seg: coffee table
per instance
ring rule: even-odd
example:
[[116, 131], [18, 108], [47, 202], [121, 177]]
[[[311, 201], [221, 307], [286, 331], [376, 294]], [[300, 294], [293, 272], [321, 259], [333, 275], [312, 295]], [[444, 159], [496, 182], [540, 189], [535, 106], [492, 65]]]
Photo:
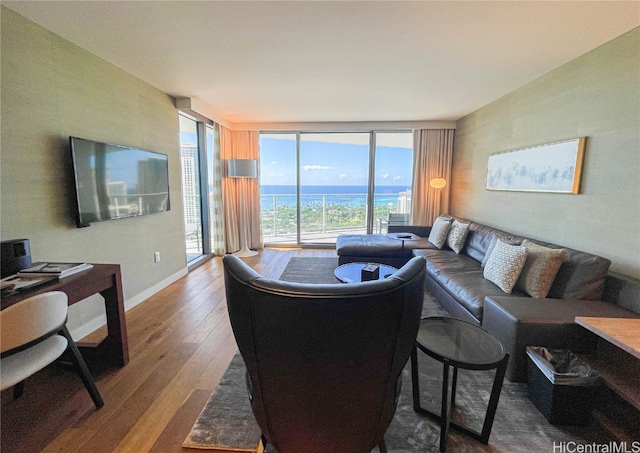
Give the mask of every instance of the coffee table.
[[[495, 415], [509, 356], [504, 350], [500, 342], [489, 333], [477, 325], [453, 318], [439, 317], [423, 318], [411, 356], [414, 411], [435, 418], [441, 422], [440, 451], [445, 452], [449, 425], [487, 445]], [[494, 380], [482, 430], [478, 432], [451, 421], [451, 414], [455, 401], [458, 368], [473, 370], [483, 370], [496, 369]], [[419, 349], [434, 359], [443, 363], [443, 372], [441, 410], [440, 415], [421, 407], [418, 373], [417, 350]], [[450, 402], [448, 401], [449, 385], [449, 367], [453, 367]]]
[[[334, 270], [334, 274], [337, 279], [344, 283], [352, 283], [361, 282], [361, 271], [364, 266], [371, 263], [355, 262], [353, 263], [349, 263], [339, 266]], [[379, 266], [379, 279], [383, 279], [396, 272], [398, 269], [394, 267], [382, 264], [374, 263]]]

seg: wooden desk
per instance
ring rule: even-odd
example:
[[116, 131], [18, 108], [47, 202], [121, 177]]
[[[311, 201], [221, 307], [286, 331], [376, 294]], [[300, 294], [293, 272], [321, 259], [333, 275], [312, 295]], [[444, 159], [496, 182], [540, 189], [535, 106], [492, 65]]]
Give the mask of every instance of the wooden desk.
[[597, 422], [618, 441], [630, 441], [637, 440], [637, 428], [640, 424], [640, 382], [637, 378], [640, 374], [640, 318], [619, 318], [575, 317], [576, 323], [596, 334], [599, 338], [597, 349], [595, 356], [587, 355], [581, 357], [595, 369], [601, 376], [606, 386], [612, 393], [604, 393], [596, 402], [593, 414]]
[[128, 363], [129, 355], [120, 266], [116, 264], [94, 264], [91, 269], [77, 273], [65, 278], [48, 282], [37, 287], [2, 299], [1, 305], [3, 309], [34, 295], [49, 291], [61, 291], [67, 294], [69, 306], [95, 294], [100, 294], [104, 297], [107, 322], [107, 336], [102, 342], [89, 346], [79, 343], [83, 356], [88, 363], [95, 362], [107, 362], [121, 367]]

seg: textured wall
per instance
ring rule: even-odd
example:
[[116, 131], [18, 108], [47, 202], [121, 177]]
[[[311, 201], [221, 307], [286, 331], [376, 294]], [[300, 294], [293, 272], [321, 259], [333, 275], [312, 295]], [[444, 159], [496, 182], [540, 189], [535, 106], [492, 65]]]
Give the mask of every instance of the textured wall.
[[[1, 239], [30, 238], [33, 260], [87, 261], [121, 264], [125, 298], [129, 300], [184, 269], [186, 261], [183, 235], [178, 125], [178, 118], [173, 98], [9, 10], [1, 7], [1, 191], [0, 202], [2, 226]], [[157, 151], [169, 155], [171, 212], [93, 224], [89, 228], [77, 229], [73, 217], [74, 196], [68, 139], [69, 135]], [[100, 299], [75, 306], [69, 321], [77, 325], [94, 318], [99, 311]], [[160, 251], [162, 259], [155, 265], [153, 251]]]
[[[517, 233], [605, 256], [613, 261], [611, 269], [640, 279], [640, 28], [637, 28], [538, 79], [458, 121], [454, 149], [451, 204], [454, 214]], [[486, 191], [485, 186], [487, 156], [493, 153], [558, 141], [587, 135], [581, 194], [575, 195]]]

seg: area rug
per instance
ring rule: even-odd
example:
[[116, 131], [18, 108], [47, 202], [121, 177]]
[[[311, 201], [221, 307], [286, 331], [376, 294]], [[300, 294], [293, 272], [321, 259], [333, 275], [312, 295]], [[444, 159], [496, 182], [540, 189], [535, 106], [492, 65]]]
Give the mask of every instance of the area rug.
[[[550, 452], [571, 441], [582, 444], [602, 443], [609, 440], [603, 432], [594, 427], [561, 427], [550, 425], [528, 398], [526, 384], [513, 383], [505, 380], [488, 446], [484, 445], [452, 429], [449, 433], [447, 448], [449, 452]], [[251, 412], [244, 380], [245, 367], [240, 355], [236, 353], [220, 383], [203, 410], [183, 445], [190, 448], [244, 452], [257, 452], [260, 431]], [[416, 413], [413, 409], [411, 386], [411, 370], [409, 362], [403, 371], [403, 385], [395, 416], [385, 436], [388, 451], [395, 453], [439, 452], [439, 422]], [[493, 379], [493, 371], [479, 371], [459, 370], [458, 388], [453, 418], [457, 422], [476, 430], [481, 430]], [[280, 279], [291, 281], [302, 281], [306, 277], [308, 283], [334, 283], [331, 279], [336, 262], [334, 258], [292, 258]], [[441, 387], [442, 365], [423, 354], [419, 354], [419, 371], [422, 406], [439, 413]], [[434, 316], [445, 315], [446, 311], [427, 292], [423, 314]], [[274, 451], [269, 444], [267, 451]]]

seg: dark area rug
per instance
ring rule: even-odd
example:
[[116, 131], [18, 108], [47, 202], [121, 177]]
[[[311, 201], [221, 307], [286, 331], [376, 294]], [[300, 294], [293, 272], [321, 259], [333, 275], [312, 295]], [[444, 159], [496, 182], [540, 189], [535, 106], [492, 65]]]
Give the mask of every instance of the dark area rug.
[[[581, 444], [604, 443], [610, 440], [596, 427], [559, 427], [549, 424], [528, 398], [526, 384], [513, 383], [505, 380], [488, 446], [484, 445], [452, 429], [449, 433], [447, 452], [552, 452], [571, 441]], [[236, 354], [216, 389], [183, 445], [192, 448], [229, 450], [234, 451], [256, 451], [260, 432], [251, 412], [244, 380], [245, 367], [240, 355]], [[392, 453], [439, 452], [439, 422], [416, 413], [413, 409], [411, 386], [411, 370], [409, 362], [403, 371], [403, 386], [395, 416], [385, 436], [388, 449]], [[495, 371], [479, 371], [459, 370], [458, 387], [453, 419], [476, 430], [481, 429]], [[337, 263], [335, 258], [292, 258], [281, 275], [282, 280], [316, 283], [339, 283], [332, 274]], [[439, 413], [442, 371], [442, 364], [423, 354], [419, 354], [419, 371], [422, 406]], [[448, 316], [447, 312], [427, 292], [423, 311], [424, 316]]]

